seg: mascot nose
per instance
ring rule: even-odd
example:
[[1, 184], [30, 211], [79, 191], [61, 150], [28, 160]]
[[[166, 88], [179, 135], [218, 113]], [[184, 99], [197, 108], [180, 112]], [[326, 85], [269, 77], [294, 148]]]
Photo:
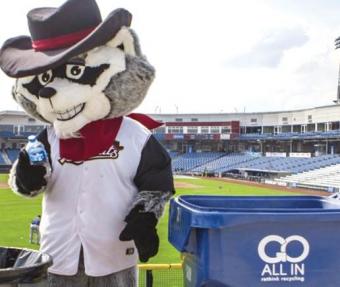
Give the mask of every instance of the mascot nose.
[[39, 97], [44, 98], [50, 98], [54, 96], [57, 92], [54, 88], [48, 87], [44, 87], [46, 88], [42, 88], [39, 92]]

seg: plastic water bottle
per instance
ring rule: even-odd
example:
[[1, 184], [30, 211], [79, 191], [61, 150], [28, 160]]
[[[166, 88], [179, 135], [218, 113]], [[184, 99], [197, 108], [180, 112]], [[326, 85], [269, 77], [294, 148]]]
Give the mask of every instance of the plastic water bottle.
[[29, 136], [28, 137], [28, 142], [25, 148], [28, 154], [30, 163], [32, 165], [42, 165], [46, 167], [46, 176], [49, 176], [51, 173], [51, 168], [46, 150], [43, 144], [39, 141], [38, 141], [36, 136], [35, 135], [31, 135]]

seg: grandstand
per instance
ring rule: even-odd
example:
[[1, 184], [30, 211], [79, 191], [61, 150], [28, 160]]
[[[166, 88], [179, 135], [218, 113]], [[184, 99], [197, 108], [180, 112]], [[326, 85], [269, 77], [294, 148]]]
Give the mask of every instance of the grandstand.
[[218, 158], [223, 156], [223, 153], [213, 152], [203, 152], [198, 154], [196, 153], [186, 153], [180, 156], [176, 157], [173, 158], [172, 165], [173, 169], [175, 172], [179, 172], [190, 171], [197, 167], [199, 167], [203, 165], [208, 162], [212, 161]]
[[332, 192], [340, 190], [340, 164], [335, 164], [337, 165], [332, 165], [321, 168], [300, 173], [279, 178], [275, 179], [274, 183], [276, 182], [277, 184], [296, 187], [305, 187], [315, 189], [323, 189]]
[[[333, 174], [332, 167], [340, 165], [340, 103], [331, 105], [300, 110], [248, 113], [188, 114], [151, 114], [157, 120], [161, 121], [165, 124], [154, 131], [155, 137], [165, 146], [173, 160], [172, 165], [175, 173], [185, 173], [216, 176], [236, 176], [247, 179], [256, 177], [260, 180], [276, 184], [306, 186], [306, 182], [313, 182], [310, 187], [335, 191], [340, 188], [336, 183], [326, 177], [323, 173]], [[20, 148], [25, 145], [28, 134], [36, 134], [47, 125], [32, 118], [20, 111], [2, 111], [0, 115], [0, 170], [6, 172], [17, 157]], [[317, 183], [313, 172], [321, 171], [321, 179]], [[340, 175], [334, 172], [335, 179]], [[308, 177], [309, 172], [312, 176]]]
[[290, 158], [292, 157], [285, 158], [275, 157], [257, 156], [236, 154], [234, 155], [227, 155], [211, 162], [206, 163], [189, 171], [198, 172], [202, 172], [206, 171], [218, 173], [229, 172], [234, 170], [251, 172], [249, 171], [261, 172], [271, 174], [278, 174], [283, 173], [288, 174], [297, 173], [320, 168], [335, 164], [340, 164], [340, 155], [323, 155], [318, 157], [306, 158]]

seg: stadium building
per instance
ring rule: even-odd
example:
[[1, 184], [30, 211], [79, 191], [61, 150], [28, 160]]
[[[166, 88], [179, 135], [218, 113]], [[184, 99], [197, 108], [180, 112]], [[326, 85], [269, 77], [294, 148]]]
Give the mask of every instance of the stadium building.
[[189, 152], [242, 152], [251, 151], [263, 154], [276, 152], [281, 153], [308, 153], [312, 155], [340, 153], [340, 105], [327, 106], [301, 110], [278, 112], [202, 114], [156, 114], [150, 115], [166, 124], [156, 131], [157, 138], [164, 143], [169, 150], [182, 153]]
[[[163, 126], [154, 131], [154, 135], [167, 149], [173, 159], [173, 168], [176, 173], [234, 177], [255, 180], [284, 185], [307, 187], [332, 191], [340, 190], [340, 104], [298, 110], [248, 113], [184, 114], [150, 114], [153, 118], [163, 122]], [[20, 148], [26, 144], [28, 135], [39, 133], [46, 125], [19, 111], [2, 111], [0, 115], [0, 141], [1, 145], [0, 160], [1, 171], [7, 172], [17, 156]]]

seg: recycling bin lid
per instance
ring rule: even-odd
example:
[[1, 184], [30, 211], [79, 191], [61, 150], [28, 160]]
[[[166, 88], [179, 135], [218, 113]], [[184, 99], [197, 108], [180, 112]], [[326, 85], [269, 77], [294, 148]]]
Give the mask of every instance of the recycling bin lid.
[[175, 200], [179, 202], [178, 203], [191, 210], [205, 213], [218, 212], [227, 212], [268, 213], [274, 212], [277, 213], [286, 213], [325, 212], [340, 212], [340, 200], [328, 197], [316, 196], [214, 196], [210, 195], [206, 196], [188, 195], [178, 196]]
[[181, 230], [188, 234], [190, 228], [223, 228], [227, 226], [242, 224], [250, 224], [256, 222], [272, 220], [284, 222], [288, 220], [307, 220], [330, 221], [334, 217], [338, 218], [340, 214], [340, 200], [332, 198], [319, 196], [233, 196], [195, 195], [182, 195], [172, 199], [170, 203], [170, 213], [169, 230]]
[[200, 195], [182, 195], [171, 199], [170, 204], [169, 227], [169, 233], [168, 237], [169, 241], [178, 250], [182, 252], [186, 250], [191, 232], [196, 229], [205, 230], [215, 229], [215, 231], [222, 232], [235, 227], [239, 228], [251, 225], [260, 224], [267, 224], [274, 221], [276, 225], [284, 226], [288, 226], [292, 223], [307, 224], [314, 222], [322, 224], [338, 221], [340, 217], [340, 200], [328, 197], [314, 196], [228, 196]]
[[15, 248], [5, 247], [0, 247], [0, 284], [4, 284], [33, 283], [38, 282], [42, 280], [46, 277], [48, 267], [52, 266], [52, 258], [48, 254], [44, 254], [40, 252], [35, 250]]

